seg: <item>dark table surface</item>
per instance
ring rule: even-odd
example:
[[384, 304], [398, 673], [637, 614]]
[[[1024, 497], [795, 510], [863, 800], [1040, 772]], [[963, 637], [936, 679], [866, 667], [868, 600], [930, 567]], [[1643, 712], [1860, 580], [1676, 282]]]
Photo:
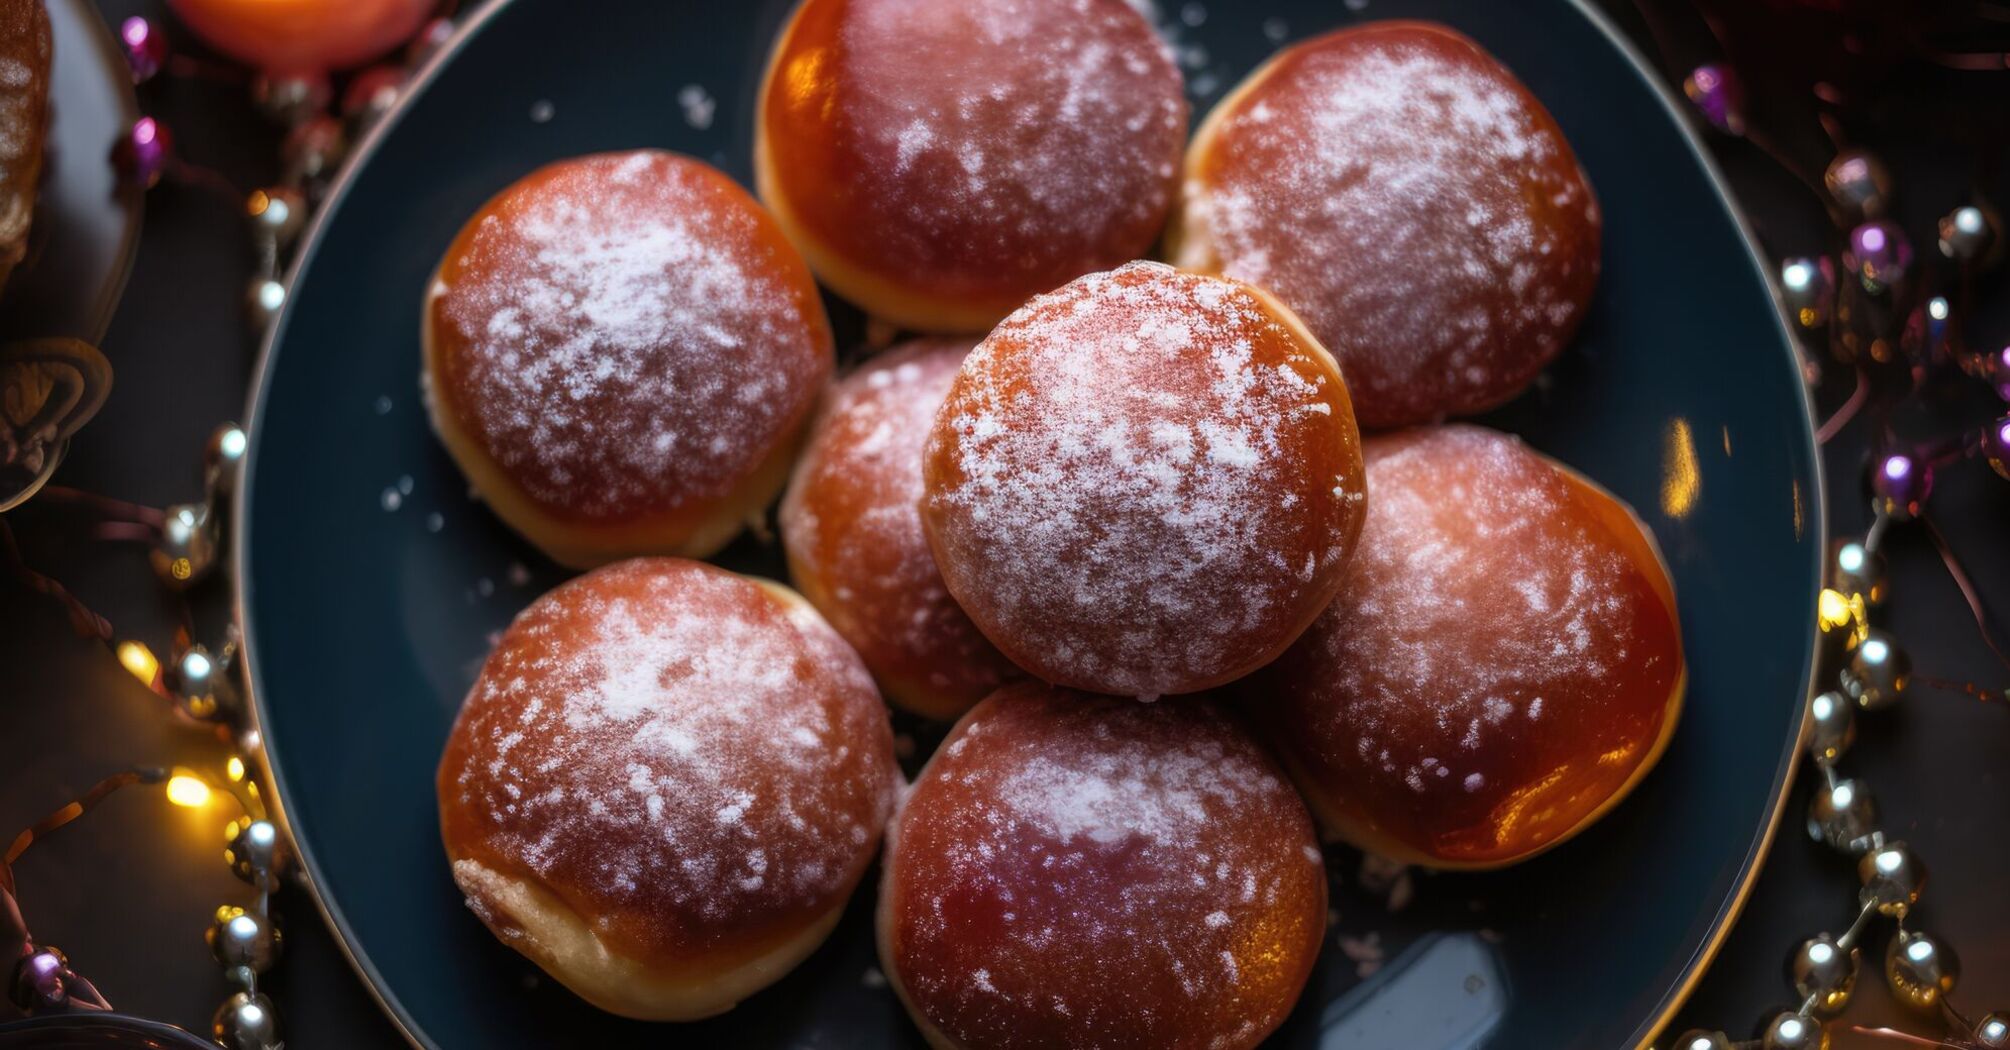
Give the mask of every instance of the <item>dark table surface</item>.
[[[103, 347], [118, 375], [104, 412], [82, 433], [56, 479], [62, 484], [158, 506], [199, 496], [199, 450], [213, 426], [242, 412], [255, 343], [240, 314], [253, 260], [236, 198], [172, 182], [153, 191], [136, 269]], [[167, 808], [155, 797], [128, 792], [37, 848], [19, 865], [20, 900], [38, 938], [60, 946], [120, 1009], [201, 1030], [228, 990], [201, 939], [212, 910], [246, 895], [223, 865], [215, 818]], [[2010, 846], [2010, 707], [1919, 688], [1898, 713], [1860, 720], [1861, 737], [1845, 767], [1875, 788], [1889, 829], [1912, 844], [1933, 871], [1920, 922], [1952, 940], [1964, 964], [1957, 1001], [1973, 1012], [2010, 1007], [2010, 895], [2002, 892]], [[73, 636], [56, 605], [0, 579], [0, 835], [28, 824], [111, 770], [135, 764], [215, 764], [218, 742], [163, 715], [161, 701], [133, 680], [97, 643]], [[1808, 787], [1803, 782], [1739, 922], [1677, 1023], [1722, 1027], [1738, 1038], [1791, 997], [1782, 972], [1787, 950], [1806, 935], [1847, 925], [1857, 881], [1851, 867], [1799, 831]], [[1976, 114], [2010, 112], [2010, 74], [1960, 76], [1923, 68], [1899, 74], [1860, 132], [1889, 162], [1900, 190], [1896, 214], [1930, 255], [1932, 221], [1975, 190], [2010, 203], [2010, 169], [1977, 165], [1973, 143], [1951, 131]], [[286, 957], [268, 981], [294, 1050], [399, 1043], [303, 892], [287, 889], [276, 899]], [[142, 548], [90, 541], [73, 512], [34, 502], [10, 516], [30, 563], [64, 581], [128, 637], [167, 652], [178, 614], [151, 579]], [[1922, 672], [2003, 687], [2010, 676], [1988, 653], [1934, 550], [1916, 527], [1895, 531], [1888, 546], [1894, 597], [1877, 618], [1905, 643]], [[277, 177], [277, 133], [251, 110], [242, 84], [178, 77], [147, 86], [141, 104], [178, 132], [180, 153], [249, 189]], [[1973, 461], [1941, 472], [1931, 505], [1934, 518], [2000, 613], [2010, 584], [2010, 484]], [[1777, 255], [1819, 252], [1835, 240], [1815, 199], [1747, 143], [1718, 139], [1714, 147], [1766, 250]], [[1861, 486], [1865, 436], [1856, 426], [1826, 448], [1832, 535], [1860, 532], [1868, 516]], [[1871, 959], [1836, 1046], [1899, 1046], [1846, 1031], [1849, 1025], [1919, 1027], [1889, 997]], [[1968, 332], [1991, 347], [2010, 340], [2010, 292], [2002, 266], [1984, 280]], [[1978, 383], [1933, 404], [1934, 425], [1973, 424], [2003, 409]], [[100, 0], [108, 19], [143, 13], [169, 28], [178, 48], [195, 49], [156, 0]], [[196, 595], [197, 621], [213, 639], [228, 615], [227, 589], [217, 584]], [[1832, 376], [1817, 399], [1829, 411], [1847, 394], [1847, 381]], [[1644, 38], [1644, 25], [1629, 6], [1607, 3], [1624, 26]]]

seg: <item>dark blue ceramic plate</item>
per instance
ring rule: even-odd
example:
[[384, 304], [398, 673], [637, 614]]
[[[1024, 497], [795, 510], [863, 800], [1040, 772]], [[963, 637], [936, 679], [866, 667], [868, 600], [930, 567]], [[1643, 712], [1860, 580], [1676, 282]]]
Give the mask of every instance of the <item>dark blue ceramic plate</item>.
[[[637, 1026], [590, 1009], [489, 937], [455, 893], [437, 835], [432, 772], [453, 714], [498, 628], [561, 575], [469, 498], [466, 484], [429, 432], [419, 397], [418, 304], [430, 270], [464, 218], [494, 192], [545, 161], [591, 151], [652, 145], [697, 154], [748, 180], [753, 103], [766, 52], [788, 3], [521, 0], [481, 10], [356, 159], [305, 245], [288, 308], [268, 348], [251, 414], [253, 442], [240, 524], [242, 607], [254, 694], [282, 804], [326, 913], [387, 1008], [418, 1043], [459, 1047], [661, 1044], [699, 1046], [919, 1046], [874, 967], [867, 891], [829, 943], [791, 976], [722, 1019], [689, 1026]], [[1473, 36], [1514, 68], [1562, 123], [1597, 188], [1607, 220], [1603, 280], [1583, 335], [1538, 390], [1492, 417], [1630, 500], [1655, 530], [1674, 570], [1691, 668], [1687, 709], [1668, 756], [1626, 803], [1581, 838], [1523, 867], [1495, 874], [1419, 877], [1414, 902], [1394, 914], [1355, 888], [1358, 856], [1333, 852], [1339, 926], [1278, 1046], [1606, 1048], [1646, 1040], [1684, 994], [1738, 907], [1779, 814], [1811, 661], [1823, 507], [1804, 396], [1763, 272], [1710, 167], [1663, 90], [1607, 24], [1570, 0], [1373, 0], [1365, 15], [1439, 18]], [[1363, 16], [1332, 0], [1168, 6], [1199, 113], [1278, 45]], [[780, 572], [776, 551], [747, 539], [723, 559], [736, 568]], [[858, 334], [856, 314], [834, 305], [841, 336]]]

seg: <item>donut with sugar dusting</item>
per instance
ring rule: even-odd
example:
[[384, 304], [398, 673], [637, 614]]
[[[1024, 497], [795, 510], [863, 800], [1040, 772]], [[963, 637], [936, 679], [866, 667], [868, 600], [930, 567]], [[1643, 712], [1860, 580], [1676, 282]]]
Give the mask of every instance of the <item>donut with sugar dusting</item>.
[[1602, 220], [1592, 189], [1555, 120], [1513, 74], [1471, 40], [1434, 22], [1391, 21], [1333, 32], [1287, 48], [1262, 65], [1209, 113], [1187, 154], [1172, 256], [1183, 266], [1226, 274], [1266, 287], [1294, 308], [1343, 365], [1364, 428], [1385, 428], [1477, 413], [1512, 399], [1558, 355], [1577, 328], [1596, 286]]
[[1365, 510], [1359, 443], [1346, 386], [1333, 360], [1285, 307], [1256, 287], [1149, 262], [1084, 277], [1032, 301], [1001, 323], [966, 359], [935, 421], [924, 457], [923, 521], [949, 590], [989, 639], [1019, 666], [1050, 682], [1095, 692], [1145, 697], [1199, 691], [1237, 678], [1271, 660], [1306, 628], [1337, 592]]
[[781, 490], [802, 428], [834, 366], [832, 339], [814, 278], [772, 219], [726, 175], [695, 159], [656, 150], [584, 156], [547, 165], [502, 191], [471, 217], [447, 250], [426, 298], [423, 338], [427, 399], [434, 427], [470, 482], [502, 519], [560, 563], [582, 568], [637, 554], [709, 555], [724, 545]]
[[803, 0], [776, 44], [760, 95], [755, 158], [758, 190], [825, 284], [873, 315], [921, 331], [981, 333], [1028, 298], [1078, 276], [1148, 254], [1174, 202], [1188, 115], [1181, 74], [1146, 19], [1122, 0]]
[[1400, 861], [1442, 868], [1489, 868], [1524, 860], [1571, 837], [1616, 804], [1655, 764], [1678, 722], [1686, 671], [1672, 584], [1649, 531], [1625, 504], [1584, 478], [1495, 430], [1462, 425], [1393, 433], [1366, 441], [1368, 485], [1373, 494], [1365, 527], [1339, 599], [1283, 657], [1241, 686], [1327, 833]]
[[877, 916], [882, 969], [931, 1045], [940, 1048], [1076, 1047], [1231, 1050], [1256, 1046], [1289, 1012], [1312, 968], [1326, 927], [1326, 880], [1310, 817], [1280, 770], [1223, 706], [1201, 696], [1149, 704], [1022, 683], [1006, 687], [970, 711], [931, 759], [889, 827]]
[[490, 654], [451, 731], [437, 777], [442, 833], [452, 871], [472, 910], [500, 938], [588, 1001], [617, 1014], [649, 1020], [683, 1020], [718, 1014], [786, 973], [828, 936], [876, 850], [900, 783], [886, 712], [863, 665], [807, 603], [781, 586], [683, 559], [646, 557], [603, 567], [550, 591], [522, 612]]
[[875, 356], [827, 392], [780, 508], [779, 524], [793, 583], [859, 653], [891, 701], [926, 718], [954, 719], [1006, 681], [1023, 674], [988, 641], [949, 594], [930, 550], [920, 517], [923, 448], [935, 416], [972, 342], [966, 338], [917, 339]]

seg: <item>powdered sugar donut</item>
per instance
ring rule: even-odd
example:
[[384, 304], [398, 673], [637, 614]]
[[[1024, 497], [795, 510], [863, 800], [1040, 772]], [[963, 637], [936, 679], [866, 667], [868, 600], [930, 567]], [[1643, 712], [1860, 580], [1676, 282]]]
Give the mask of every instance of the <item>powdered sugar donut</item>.
[[923, 447], [935, 416], [972, 342], [955, 339], [915, 340], [872, 358], [829, 391], [782, 503], [779, 522], [793, 582], [861, 656], [891, 700], [922, 716], [952, 720], [1020, 671], [986, 640], [945, 588], [920, 520]]
[[825, 283], [870, 313], [921, 331], [981, 332], [1030, 297], [1077, 276], [1144, 255], [1154, 245], [1172, 203], [1188, 118], [1180, 74], [1146, 20], [1121, 0], [804, 0], [776, 45], [761, 94], [755, 155], [759, 192]]
[[1198, 691], [1234, 679], [1269, 661], [1303, 631], [1334, 596], [1365, 505], [1358, 440], [1346, 388], [1332, 359], [1286, 309], [1257, 288], [1150, 262], [1087, 276], [1031, 301], [998, 326], [967, 358], [934, 424], [925, 458], [923, 520], [949, 590], [991, 641], [1022, 667], [1051, 682], [1098, 692], [1142, 696]]
[[802, 426], [834, 364], [831, 335], [812, 276], [771, 219], [728, 177], [697, 160], [668, 153], [640, 151], [589, 156], [547, 165], [504, 190], [468, 221], [443, 258], [426, 301], [424, 332], [428, 400], [435, 428], [474, 486], [503, 520], [562, 563], [583, 567], [638, 553], [709, 554], [725, 544], [780, 491]]
[[616, 1013], [643, 1019], [689, 1019], [719, 1013], [784, 974], [825, 939], [874, 853], [899, 782], [887, 717], [863, 665], [807, 604], [784, 588], [678, 558], [620, 562], [574, 579], [537, 600], [517, 618], [489, 657], [452, 730], [437, 776], [442, 832], [455, 878], [476, 914], [502, 939], [587, 1000]]
[[881, 966], [932, 1046], [948, 1048], [1069, 1047], [1233, 1050], [1257, 1045], [1287, 1014], [1311, 971], [1327, 921], [1324, 867], [1305, 808], [1271, 760], [1223, 709], [1203, 697], [1184, 697], [1150, 705], [1025, 683], [1007, 687], [972, 710], [937, 751], [890, 826], [878, 913]]
[[1484, 411], [1517, 395], [1561, 350], [1579, 323], [1596, 284], [1601, 220], [1590, 186], [1554, 119], [1505, 67], [1467, 38], [1434, 23], [1395, 21], [1338, 31], [1287, 48], [1261, 67], [1211, 111], [1187, 154], [1175, 258], [1183, 266], [1226, 274], [1266, 287], [1291, 306], [1343, 365], [1363, 427], [1380, 428]]
[[1650, 534], [1626, 506], [1588, 481], [1503, 434], [1474, 426], [1454, 426], [1373, 437], [1366, 445], [1368, 483], [1373, 495], [1361, 541], [1339, 597], [1303, 639], [1245, 687], [1323, 828], [1364, 848], [1408, 862], [1438, 867], [1493, 867], [1523, 859], [1569, 838], [1617, 802], [1652, 767], [1674, 730], [1686, 678], [1673, 590]]

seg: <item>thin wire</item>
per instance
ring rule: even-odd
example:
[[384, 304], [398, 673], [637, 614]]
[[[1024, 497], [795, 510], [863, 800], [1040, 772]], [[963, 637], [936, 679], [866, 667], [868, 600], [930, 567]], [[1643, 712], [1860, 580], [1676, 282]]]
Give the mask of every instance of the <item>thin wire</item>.
[[10, 525], [4, 517], [0, 517], [0, 559], [25, 586], [57, 601], [64, 606], [73, 630], [81, 637], [93, 637], [108, 642], [112, 635], [112, 628], [108, 620], [94, 612], [57, 580], [34, 569], [25, 562]]
[[2010, 669], [2010, 657], [1996, 640], [1987, 609], [1945, 537], [1929, 516], [1922, 514], [1920, 519], [1950, 575], [1953, 579], [1967, 604], [1984, 644], [2006, 669]]
[[1820, 426], [1816, 434], [1817, 445], [1824, 445], [1837, 435], [1855, 416], [1867, 400], [1870, 388], [1867, 370], [1859, 363], [1856, 367], [1856, 385], [1848, 400]]
[[121, 788], [135, 784], [158, 784], [168, 779], [168, 771], [157, 767], [126, 770], [104, 778], [76, 799], [60, 807], [17, 835], [4, 855], [0, 855], [0, 871], [4, 871], [8, 882], [7, 889], [12, 890], [11, 866], [36, 841], [47, 836], [81, 816]]

